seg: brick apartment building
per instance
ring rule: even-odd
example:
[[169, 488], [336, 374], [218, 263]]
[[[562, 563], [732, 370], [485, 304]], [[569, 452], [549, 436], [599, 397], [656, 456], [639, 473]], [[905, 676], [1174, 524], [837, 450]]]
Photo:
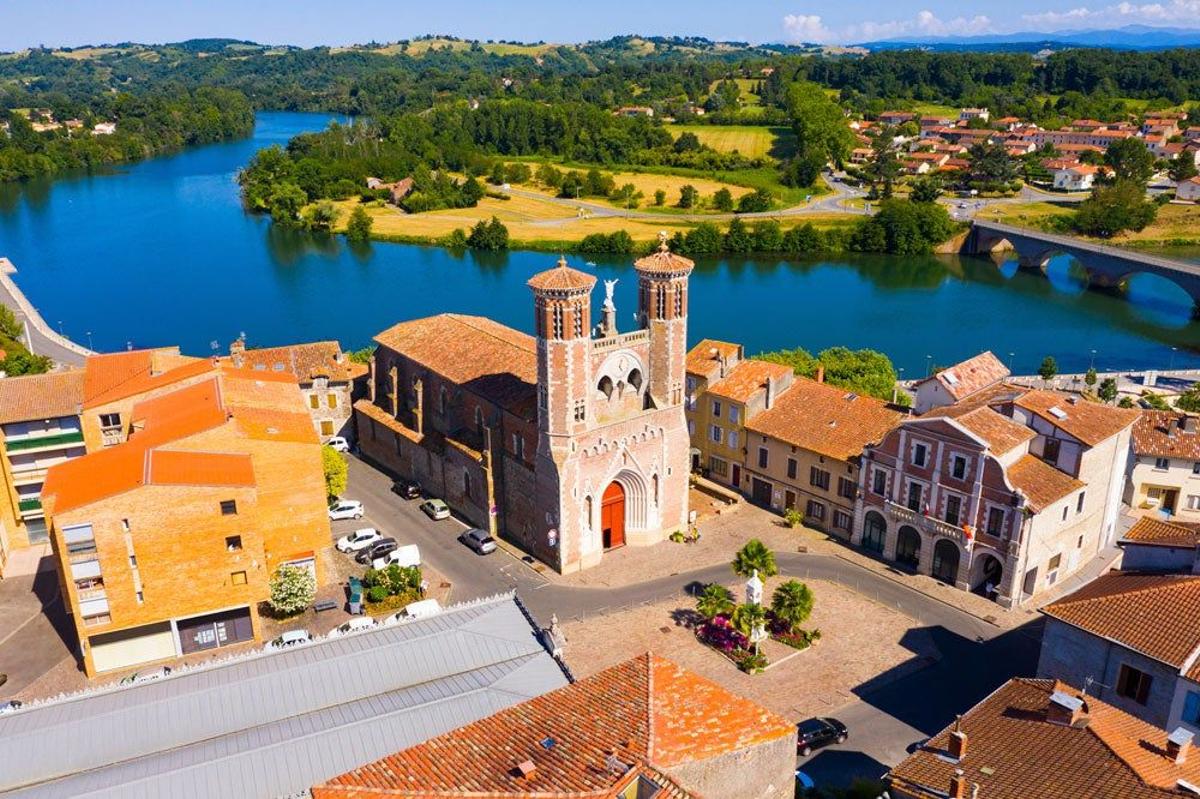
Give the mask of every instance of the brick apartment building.
[[281, 563], [308, 565], [321, 580], [318, 551], [330, 543], [319, 442], [293, 374], [247, 370], [210, 360], [182, 358], [172, 351], [142, 351], [88, 359], [82, 434], [93, 443], [88, 454], [50, 467], [42, 492], [65, 601], [76, 625], [83, 664], [88, 676], [258, 637], [257, 603], [267, 597], [267, 581]]
[[596, 277], [568, 267], [565, 262], [528, 280], [534, 296], [535, 336], [531, 337], [484, 318], [448, 314], [401, 323], [377, 335], [368, 398], [356, 403], [360, 451], [393, 474], [416, 480], [474, 524], [500, 534], [564, 573], [596, 564], [605, 551], [628, 544], [653, 544], [686, 525], [689, 444], [683, 406], [689, 276], [693, 262], [670, 253], [664, 243], [658, 252], [636, 262], [639, 328], [620, 333], [611, 296], [604, 301], [602, 322], [593, 335], [590, 300]]

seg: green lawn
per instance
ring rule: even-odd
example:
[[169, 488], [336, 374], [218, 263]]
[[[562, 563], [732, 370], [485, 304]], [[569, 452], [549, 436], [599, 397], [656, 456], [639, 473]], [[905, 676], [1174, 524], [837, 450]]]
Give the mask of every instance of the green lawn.
[[785, 157], [793, 147], [794, 135], [787, 127], [704, 125], [666, 125], [666, 129], [675, 137], [686, 131], [695, 134], [702, 143], [720, 152], [737, 152], [748, 157]]

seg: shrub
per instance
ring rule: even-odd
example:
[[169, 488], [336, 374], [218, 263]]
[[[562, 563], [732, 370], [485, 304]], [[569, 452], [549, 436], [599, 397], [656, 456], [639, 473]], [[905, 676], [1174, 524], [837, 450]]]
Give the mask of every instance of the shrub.
[[486, 250], [507, 250], [509, 241], [509, 233], [506, 227], [497, 217], [493, 216], [490, 221], [480, 220], [473, 228], [465, 243], [472, 248]]
[[341, 495], [346, 489], [348, 478], [348, 464], [345, 457], [328, 445], [324, 445], [321, 450], [322, 454], [322, 463], [327, 494], [327, 498], [331, 501]]
[[370, 239], [372, 220], [361, 204], [354, 207], [348, 221], [345, 235], [348, 240], [354, 242], [364, 242]]
[[[719, 584], [708, 584], [697, 598], [697, 611], [708, 620], [712, 620], [719, 616], [726, 616], [732, 612], [735, 606], [733, 593], [727, 588]], [[679, 539], [683, 540], [682, 532]]]
[[316, 582], [313, 573], [307, 568], [290, 564], [284, 564], [278, 568], [269, 583], [269, 597], [268, 602], [273, 611], [283, 616], [293, 615], [302, 611], [312, 602], [316, 592]]
[[732, 658], [740, 670], [746, 673], [751, 674], [761, 673], [769, 664], [766, 656], [760, 653], [749, 650], [740, 650], [732, 653]]
[[737, 552], [731, 566], [735, 574], [744, 577], [750, 577], [755, 570], [762, 578], [776, 575], [778, 571], [774, 555], [772, 551], [758, 539], [751, 539]]
[[696, 254], [710, 254], [720, 252], [724, 243], [722, 234], [716, 226], [707, 222], [698, 225], [686, 234], [683, 248], [687, 253]]
[[374, 585], [367, 589], [366, 596], [367, 601], [371, 603], [379, 603], [384, 601], [389, 595], [387, 589], [381, 585]]
[[790, 527], [794, 528], [803, 524], [805, 516], [802, 512], [795, 508], [788, 508], [784, 514], [785, 521]]
[[789, 253], [807, 253], [823, 251], [824, 247], [821, 234], [810, 222], [790, 229], [784, 236], [782, 243], [782, 250]]
[[811, 616], [814, 603], [814, 596], [808, 586], [798, 580], [789, 580], [776, 587], [773, 593], [771, 601], [771, 609], [773, 617], [786, 625], [789, 631], [794, 630]]

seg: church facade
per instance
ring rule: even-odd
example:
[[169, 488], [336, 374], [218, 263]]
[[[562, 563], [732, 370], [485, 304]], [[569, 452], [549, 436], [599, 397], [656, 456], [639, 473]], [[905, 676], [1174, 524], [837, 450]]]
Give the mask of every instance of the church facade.
[[429, 495], [441, 497], [463, 518], [515, 544], [562, 573], [597, 565], [606, 552], [621, 547], [653, 544], [687, 527], [689, 437], [683, 407], [687, 340], [688, 280], [693, 262], [671, 253], [663, 242], [657, 252], [634, 263], [638, 287], [637, 329], [620, 332], [609, 282], [599, 324], [592, 326], [594, 276], [566, 266], [565, 260], [530, 279], [536, 325], [533, 338], [484, 318], [447, 314], [401, 323], [379, 334], [370, 377], [370, 397], [355, 404], [362, 455], [398, 477], [417, 480]]

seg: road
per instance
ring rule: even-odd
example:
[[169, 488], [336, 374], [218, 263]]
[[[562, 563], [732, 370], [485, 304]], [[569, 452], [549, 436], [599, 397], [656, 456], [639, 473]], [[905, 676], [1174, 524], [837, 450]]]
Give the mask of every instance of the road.
[[33, 354], [48, 356], [57, 363], [66, 365], [79, 366], [83, 364], [88, 351], [59, 335], [40, 316], [29, 301], [23, 295], [11, 275], [17, 270], [8, 259], [0, 257], [0, 303], [12, 310], [17, 319], [25, 328], [24, 342]]
[[[777, 560], [781, 573], [803, 579], [820, 579], [838, 583], [911, 616], [914, 630], [925, 629], [937, 645], [942, 659], [931, 665], [910, 662], [902, 675], [884, 675], [854, 689], [856, 699], [832, 712], [852, 730], [847, 743], [819, 751], [801, 765], [821, 785], [846, 785], [855, 777], [879, 775], [904, 757], [909, 746], [932, 735], [1011, 676], [1034, 674], [1040, 638], [1040, 621], [1008, 633], [940, 601], [838, 557], [777, 552]], [[336, 536], [368, 523], [403, 543], [418, 543], [424, 561], [452, 581], [455, 602], [514, 589], [541, 625], [546, 625], [553, 613], [563, 620], [591, 616], [638, 604], [688, 595], [689, 586], [728, 579], [730, 573], [724, 564], [667, 575], [654, 581], [618, 588], [575, 588], [552, 584], [504, 549], [482, 558], [455, 540], [465, 525], [456, 520], [433, 522], [418, 510], [419, 501], [405, 501], [391, 491], [391, 479], [352, 456], [347, 497], [364, 502], [366, 515], [363, 521], [334, 523]]]

